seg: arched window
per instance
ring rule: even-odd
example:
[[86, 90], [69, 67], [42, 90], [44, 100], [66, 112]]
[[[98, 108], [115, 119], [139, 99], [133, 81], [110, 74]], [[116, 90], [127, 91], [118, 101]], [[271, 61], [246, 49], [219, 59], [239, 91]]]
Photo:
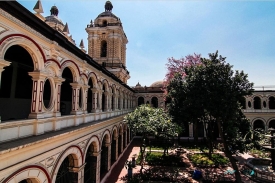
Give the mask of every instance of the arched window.
[[4, 60], [11, 62], [10, 66], [5, 67], [1, 77], [0, 84], [0, 115], [2, 121], [8, 120], [21, 119], [27, 119], [30, 113], [32, 96], [32, 91], [33, 83], [32, 78], [28, 73], [34, 71], [34, 67], [32, 58], [27, 50], [22, 47], [18, 45], [14, 45], [14, 46], [9, 47], [4, 56]]
[[269, 109], [275, 109], [275, 99], [272, 95], [272, 97], [269, 97]]
[[275, 130], [275, 120], [271, 120], [269, 123], [269, 128], [274, 128]]
[[158, 108], [158, 98], [157, 97], [153, 97], [151, 100], [152, 107], [157, 108]]
[[258, 96], [254, 97], [254, 109], [261, 109], [261, 101], [260, 97], [256, 97]]
[[93, 87], [93, 83], [91, 78], [90, 77], [88, 84], [90, 87], [88, 90], [87, 103], [87, 109], [88, 113], [92, 112], [93, 106], [95, 109], [96, 106], [92, 103], [96, 101], [92, 101], [94, 100], [92, 96], [92, 90], [91, 90]]
[[71, 87], [70, 83], [73, 83], [73, 75], [70, 69], [68, 67], [64, 69], [62, 74], [62, 78], [63, 78], [66, 80], [62, 83], [61, 88], [61, 98], [60, 109], [61, 115], [69, 115], [72, 109], [72, 85]]
[[84, 183], [87, 183], [96, 182], [96, 176], [97, 160], [97, 156], [93, 156], [94, 151], [95, 153], [96, 146], [93, 141], [89, 147], [87, 152], [85, 161], [86, 163], [84, 170]]
[[101, 57], [107, 57], [107, 43], [104, 39], [101, 43]]
[[144, 98], [143, 97], [139, 97], [138, 100], [138, 106], [139, 106], [143, 104], [144, 104]]
[[261, 129], [265, 130], [265, 125], [263, 121], [261, 120], [257, 120], [253, 123], [253, 127], [254, 131], [256, 129]]
[[74, 167], [74, 160], [72, 155], [68, 155], [63, 161], [60, 167], [59, 168], [56, 178], [56, 183], [72, 183], [76, 181], [74, 180], [78, 180], [77, 175], [76, 178], [73, 172], [70, 172], [70, 168]]
[[107, 22], [108, 21], [104, 20], [102, 25], [104, 26], [102, 27], [106, 27], [107, 26]]

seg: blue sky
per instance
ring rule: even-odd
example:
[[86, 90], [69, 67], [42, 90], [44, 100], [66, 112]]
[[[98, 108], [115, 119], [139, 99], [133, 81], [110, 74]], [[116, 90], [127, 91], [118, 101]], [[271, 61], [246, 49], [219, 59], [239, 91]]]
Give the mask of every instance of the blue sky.
[[[275, 1], [229, 1], [199, 0], [195, 1], [191, 0], [112, 0], [113, 8], [113, 13], [121, 19], [124, 29], [129, 41], [127, 45], [127, 68], [130, 72], [131, 77], [127, 85], [132, 86], [139, 82], [143, 85], [149, 86], [154, 82], [164, 79], [166, 72], [166, 65], [168, 57], [180, 58], [189, 54], [198, 53], [205, 57], [218, 50], [221, 55], [227, 57], [227, 62], [234, 66], [233, 70], [243, 70], [248, 73], [249, 79], [255, 86], [270, 85], [275, 85]], [[85, 29], [90, 20], [94, 20], [104, 10], [105, 0], [41, 0], [44, 11], [43, 17], [50, 15], [50, 10], [51, 6], [56, 5], [59, 10], [59, 17], [64, 23], [68, 23], [70, 31], [78, 46], [82, 38], [87, 49], [87, 34]], [[33, 12], [33, 8], [36, 2], [31, 0], [20, 0], [19, 2], [28, 9]]]

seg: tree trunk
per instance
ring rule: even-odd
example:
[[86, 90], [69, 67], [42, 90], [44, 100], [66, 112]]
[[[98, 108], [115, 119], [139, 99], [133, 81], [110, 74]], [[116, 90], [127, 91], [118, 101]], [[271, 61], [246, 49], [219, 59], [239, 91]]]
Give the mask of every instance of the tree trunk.
[[227, 157], [228, 157], [230, 161], [233, 168], [234, 171], [235, 169], [235, 178], [237, 183], [242, 183], [241, 176], [237, 165], [235, 160], [232, 156], [232, 154], [228, 147], [228, 144], [226, 142], [225, 135], [224, 137], [223, 131], [221, 126], [221, 122], [222, 121], [218, 120], [218, 127], [221, 138], [224, 148], [224, 152], [226, 156]]
[[143, 134], [143, 135], [140, 146], [140, 153], [141, 157], [140, 164], [141, 165], [140, 172], [141, 176], [142, 175], [143, 165], [144, 161], [143, 163], [144, 157], [144, 155], [146, 147], [146, 143], [145, 134]]

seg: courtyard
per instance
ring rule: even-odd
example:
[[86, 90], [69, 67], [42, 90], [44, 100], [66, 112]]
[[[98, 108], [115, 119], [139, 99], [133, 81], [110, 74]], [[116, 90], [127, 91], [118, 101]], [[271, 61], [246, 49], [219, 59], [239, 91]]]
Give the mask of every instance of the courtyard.
[[[221, 182], [219, 183], [234, 182], [235, 180], [234, 175], [234, 171], [230, 165], [230, 163], [226, 163], [225, 165], [209, 165], [211, 166], [194, 164], [190, 159], [190, 155], [198, 154], [202, 154], [205, 152], [198, 149], [200, 148], [192, 148], [188, 149], [185, 147], [191, 147], [193, 142], [185, 142], [181, 148], [170, 148], [168, 156], [180, 157], [182, 163], [176, 162], [169, 162], [175, 165], [154, 165], [154, 163], [145, 163], [143, 176], [148, 180], [144, 180], [143, 182], [186, 182], [190, 183], [207, 182]], [[139, 138], [134, 138], [119, 161], [111, 170], [110, 176], [106, 180], [106, 182], [111, 183], [127, 183], [142, 182], [135, 178], [139, 176], [140, 169], [140, 165], [136, 165], [133, 169], [133, 177], [131, 181], [128, 182], [127, 171], [128, 171], [125, 167], [125, 162], [128, 160], [132, 160], [132, 157], [136, 157], [139, 153], [140, 149], [139, 144]], [[235, 158], [237, 162], [239, 170], [243, 172], [241, 175], [243, 183], [252, 183], [257, 181], [253, 180], [248, 173], [245, 173], [244, 170], [248, 170], [245, 165], [245, 162], [250, 158], [254, 158], [253, 156], [247, 153], [242, 154], [238, 154]], [[163, 150], [160, 148], [152, 148], [151, 151], [152, 154], [163, 153]], [[198, 171], [202, 173], [202, 176], [198, 178], [194, 177], [194, 171]], [[223, 154], [220, 150], [215, 152], [218, 153]], [[149, 146], [146, 151], [150, 153]]]

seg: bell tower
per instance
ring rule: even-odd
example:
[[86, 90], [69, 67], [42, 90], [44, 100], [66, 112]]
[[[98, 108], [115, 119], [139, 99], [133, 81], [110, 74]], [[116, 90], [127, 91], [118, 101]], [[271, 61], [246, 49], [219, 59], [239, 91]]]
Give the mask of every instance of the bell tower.
[[122, 24], [120, 20], [117, 16], [112, 13], [113, 6], [111, 2], [107, 1], [105, 5], [105, 11], [98, 15], [98, 17], [87, 26], [86, 30], [88, 34], [88, 53], [93, 59], [115, 75], [122, 81], [127, 84], [127, 81], [130, 77], [129, 72], [126, 68], [126, 45], [128, 42], [126, 35], [124, 32]]

